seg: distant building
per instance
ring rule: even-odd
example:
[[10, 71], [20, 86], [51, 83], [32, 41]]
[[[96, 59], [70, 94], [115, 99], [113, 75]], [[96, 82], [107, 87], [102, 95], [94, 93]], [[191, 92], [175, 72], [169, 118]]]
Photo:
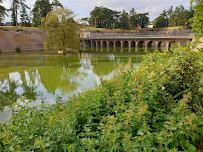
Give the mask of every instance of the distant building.
[[87, 31], [82, 31], [80, 34], [80, 38], [91, 38], [91, 32]]
[[12, 26], [11, 23], [12, 22], [7, 22], [6, 21], [5, 26]]
[[150, 25], [152, 24], [148, 25], [148, 28], [153, 28], [154, 25]]

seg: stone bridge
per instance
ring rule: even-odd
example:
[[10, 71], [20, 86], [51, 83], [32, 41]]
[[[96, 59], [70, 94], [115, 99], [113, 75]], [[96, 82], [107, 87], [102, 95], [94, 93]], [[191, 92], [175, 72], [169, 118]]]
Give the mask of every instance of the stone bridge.
[[[138, 47], [143, 47], [146, 53], [149, 47], [154, 48], [155, 52], [158, 52], [159, 47], [163, 49], [164, 48], [167, 52], [171, 46], [178, 43], [184, 46], [185, 45], [190, 42], [191, 42], [193, 38], [192, 33], [190, 29], [185, 29], [181, 31], [177, 30], [154, 31], [131, 33], [99, 33], [85, 32], [81, 33], [81, 45], [84, 47], [88, 47], [95, 48], [101, 52], [103, 52], [103, 49], [107, 50], [107, 52], [109, 52], [109, 48], [112, 47], [114, 51], [112, 52], [116, 52], [116, 47], [120, 47], [120, 52], [123, 52], [123, 47], [128, 47], [128, 52], [138, 52]], [[132, 48], [136, 48], [133, 51]]]

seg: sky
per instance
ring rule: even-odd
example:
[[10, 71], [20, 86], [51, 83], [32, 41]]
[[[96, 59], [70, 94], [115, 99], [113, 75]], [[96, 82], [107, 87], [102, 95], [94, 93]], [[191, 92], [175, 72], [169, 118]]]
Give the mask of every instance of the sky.
[[[106, 7], [113, 10], [120, 11], [124, 10], [128, 12], [133, 8], [134, 8], [137, 13], [142, 13], [149, 12], [149, 17], [151, 22], [152, 21], [162, 13], [164, 9], [169, 9], [171, 5], [172, 6], [176, 7], [177, 6], [183, 5], [186, 9], [188, 9], [190, 5], [190, 0], [59, 0], [63, 5], [65, 7], [71, 10], [75, 13], [77, 19], [85, 17], [90, 17], [90, 13], [95, 7], [96, 6], [101, 6]], [[26, 4], [32, 9], [36, 0], [26, 0]], [[7, 7], [5, 8], [10, 8], [10, 6], [11, 0], [4, 0], [3, 5]], [[11, 21], [10, 17], [6, 17], [5, 22]]]

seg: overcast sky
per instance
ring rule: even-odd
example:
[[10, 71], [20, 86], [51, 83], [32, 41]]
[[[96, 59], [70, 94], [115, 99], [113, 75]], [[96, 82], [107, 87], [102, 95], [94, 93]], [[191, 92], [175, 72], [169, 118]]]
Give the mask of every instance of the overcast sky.
[[[140, 13], [149, 12], [149, 17], [151, 21], [153, 20], [161, 14], [164, 9], [168, 9], [171, 5], [175, 7], [181, 5], [182, 5], [187, 9], [189, 8], [190, 4], [190, 0], [59, 0], [65, 7], [71, 10], [76, 14], [76, 18], [90, 17], [90, 13], [94, 8], [96, 6], [102, 6], [107, 7], [113, 10], [121, 11], [125, 9], [128, 13], [133, 7], [137, 13]], [[35, 2], [35, 0], [26, 0], [27, 5], [32, 8]], [[5, 8], [10, 8], [10, 6], [11, 0], [4, 0], [3, 5], [7, 7]], [[10, 17], [6, 17], [5, 21], [11, 21]]]

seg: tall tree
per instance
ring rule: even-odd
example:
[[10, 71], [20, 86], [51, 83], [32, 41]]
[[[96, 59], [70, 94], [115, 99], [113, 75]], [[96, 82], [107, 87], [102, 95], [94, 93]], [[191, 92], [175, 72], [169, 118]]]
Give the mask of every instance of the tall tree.
[[90, 20], [90, 24], [95, 27], [100, 27], [100, 25], [101, 11], [102, 7], [98, 7], [96, 6], [93, 11], [90, 12], [90, 17], [91, 15]]
[[43, 21], [43, 28], [44, 28], [46, 32], [45, 47], [48, 50], [54, 48], [58, 50], [66, 50], [66, 48], [78, 49], [79, 47], [80, 40], [78, 30], [78, 26], [77, 22], [74, 21], [73, 16], [74, 18], [73, 12], [65, 8], [56, 8], [44, 18], [42, 19]]
[[1, 23], [7, 14], [6, 11], [7, 9], [3, 6], [1, 4], [3, 1], [4, 0], [0, 0], [0, 27], [1, 25]]
[[121, 15], [120, 22], [122, 30], [123, 29], [129, 29], [130, 25], [128, 24], [130, 23], [128, 13], [124, 12], [126, 11], [124, 9]]
[[41, 19], [47, 15], [52, 9], [52, 7], [49, 1], [50, 0], [37, 0], [35, 3], [34, 7], [32, 11], [33, 15], [33, 23], [35, 27], [36, 27], [40, 25], [41, 25]]
[[130, 27], [132, 28], [136, 28], [138, 25], [138, 15], [135, 11], [134, 8], [132, 8], [129, 14], [130, 18]]
[[156, 27], [167, 27], [168, 25], [168, 21], [167, 12], [164, 10], [161, 15], [154, 20], [153, 23]]
[[191, 25], [193, 32], [197, 33], [195, 35], [198, 41], [202, 36], [203, 38], [203, 5], [202, 0], [191, 0], [191, 3], [195, 3], [194, 10], [195, 8], [195, 13], [193, 18], [191, 20], [193, 23]]
[[22, 8], [20, 14], [21, 12], [20, 18], [21, 22], [21, 26], [30, 27], [31, 25], [31, 19], [27, 12], [26, 8], [24, 7]]
[[138, 24], [141, 28], [145, 28], [149, 22], [149, 16], [148, 18], [149, 13], [141, 13], [143, 14], [138, 14]]
[[53, 9], [57, 7], [63, 7], [63, 5], [57, 0], [53, 0], [51, 4], [52, 8]]
[[25, 10], [30, 8], [25, 4], [26, 2], [26, 0], [12, 0], [12, 5], [10, 10], [12, 11], [12, 16], [11, 14], [12, 22], [11, 24], [14, 26], [18, 26], [18, 12], [20, 9], [23, 10], [24, 14], [27, 13]]

